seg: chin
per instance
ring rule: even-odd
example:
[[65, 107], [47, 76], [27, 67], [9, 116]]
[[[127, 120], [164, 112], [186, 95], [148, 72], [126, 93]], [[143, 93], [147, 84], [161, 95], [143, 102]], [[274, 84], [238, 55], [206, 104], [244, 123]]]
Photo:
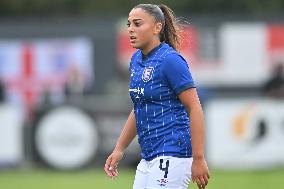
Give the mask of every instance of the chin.
[[131, 46], [134, 48], [139, 49], [141, 47], [139, 45], [135, 43], [131, 43]]

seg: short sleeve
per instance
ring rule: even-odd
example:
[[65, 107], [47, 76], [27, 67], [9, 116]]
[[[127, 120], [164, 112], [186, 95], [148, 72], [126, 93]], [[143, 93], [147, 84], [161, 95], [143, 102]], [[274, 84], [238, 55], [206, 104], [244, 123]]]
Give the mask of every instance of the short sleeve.
[[174, 53], [172, 54], [167, 55], [162, 65], [162, 70], [161, 68], [162, 74], [163, 76], [168, 83], [170, 87], [174, 90], [176, 94], [179, 94], [185, 90], [191, 88], [195, 88], [195, 84], [194, 82], [187, 63], [180, 55]]

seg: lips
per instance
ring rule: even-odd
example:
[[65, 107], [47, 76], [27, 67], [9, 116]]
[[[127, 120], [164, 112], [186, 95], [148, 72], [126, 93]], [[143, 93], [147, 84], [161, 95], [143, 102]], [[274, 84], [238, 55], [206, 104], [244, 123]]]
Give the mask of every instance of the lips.
[[132, 42], [136, 40], [137, 38], [133, 36], [130, 36], [130, 42]]

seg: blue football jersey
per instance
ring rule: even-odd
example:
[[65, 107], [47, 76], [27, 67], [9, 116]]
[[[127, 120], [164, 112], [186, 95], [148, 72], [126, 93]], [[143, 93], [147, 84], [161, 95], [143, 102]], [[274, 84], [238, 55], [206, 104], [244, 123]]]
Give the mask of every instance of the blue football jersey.
[[180, 101], [178, 97], [178, 94], [187, 89], [195, 87], [187, 62], [171, 47], [167, 43], [163, 42], [144, 57], [141, 50], [137, 50], [132, 56], [130, 64], [130, 85], [129, 92], [134, 105], [134, 110], [136, 121], [138, 140], [141, 147], [141, 157], [146, 160], [151, 160], [159, 156], [190, 157], [192, 156], [191, 140], [190, 136], [189, 117], [185, 108]]

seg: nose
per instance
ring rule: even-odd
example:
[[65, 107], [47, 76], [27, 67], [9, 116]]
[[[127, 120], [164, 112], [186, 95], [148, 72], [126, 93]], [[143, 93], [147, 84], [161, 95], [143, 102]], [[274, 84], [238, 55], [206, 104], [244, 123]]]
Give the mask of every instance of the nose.
[[133, 28], [131, 24], [128, 28], [128, 31], [129, 33], [133, 33], [134, 29], [133, 31]]

